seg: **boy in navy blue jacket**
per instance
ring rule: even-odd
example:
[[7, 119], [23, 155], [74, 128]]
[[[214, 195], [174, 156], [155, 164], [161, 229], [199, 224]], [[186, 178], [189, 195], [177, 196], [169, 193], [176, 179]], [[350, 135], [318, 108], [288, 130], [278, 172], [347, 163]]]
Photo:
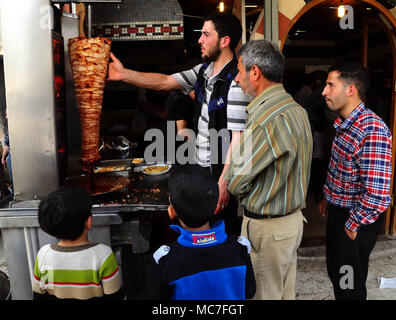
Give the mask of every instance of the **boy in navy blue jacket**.
[[162, 299], [185, 300], [241, 300], [254, 297], [256, 288], [254, 274], [250, 258], [250, 243], [246, 238], [226, 235], [223, 219], [210, 226], [209, 221], [216, 208], [218, 200], [218, 186], [216, 180], [210, 175], [210, 170], [196, 165], [186, 165], [175, 167], [172, 171], [168, 181], [170, 197], [170, 205], [168, 211], [171, 218], [177, 217], [182, 227], [172, 224], [171, 228], [180, 234], [177, 241], [167, 246], [163, 244], [154, 254], [150, 269], [144, 298], [153, 300]]

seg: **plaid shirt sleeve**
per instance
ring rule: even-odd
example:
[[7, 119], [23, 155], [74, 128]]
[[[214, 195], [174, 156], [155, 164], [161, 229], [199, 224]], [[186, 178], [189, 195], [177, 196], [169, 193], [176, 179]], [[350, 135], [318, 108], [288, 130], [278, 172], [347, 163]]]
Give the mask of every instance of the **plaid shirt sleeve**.
[[361, 192], [354, 207], [350, 209], [350, 218], [345, 222], [345, 227], [351, 231], [356, 232], [363, 225], [370, 224], [377, 220], [379, 214], [386, 210], [391, 200], [389, 193], [392, 173], [392, 137], [390, 133], [386, 128], [373, 126], [362, 142], [360, 162]]

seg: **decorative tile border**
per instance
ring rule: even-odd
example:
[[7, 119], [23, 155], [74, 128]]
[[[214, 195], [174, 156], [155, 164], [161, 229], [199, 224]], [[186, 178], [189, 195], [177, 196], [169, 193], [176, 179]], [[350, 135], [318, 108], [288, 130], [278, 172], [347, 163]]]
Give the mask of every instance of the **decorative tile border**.
[[92, 30], [93, 36], [102, 36], [114, 40], [167, 40], [184, 39], [184, 27], [182, 21], [157, 21], [155, 22], [124, 22], [97, 24], [92, 24]]

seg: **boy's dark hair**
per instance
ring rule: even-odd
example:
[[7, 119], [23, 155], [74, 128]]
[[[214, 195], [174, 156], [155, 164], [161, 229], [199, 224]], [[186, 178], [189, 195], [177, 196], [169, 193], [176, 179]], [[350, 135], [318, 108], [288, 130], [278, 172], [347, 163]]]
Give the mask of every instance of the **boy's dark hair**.
[[170, 197], [170, 202], [176, 212], [179, 219], [187, 226], [191, 228], [195, 228], [203, 226], [210, 218], [213, 215], [217, 205], [219, 194], [218, 185], [216, 180], [210, 173], [208, 169], [203, 168], [198, 165], [188, 165], [190, 164], [175, 167], [170, 174], [168, 182]]
[[369, 88], [369, 76], [365, 68], [363, 68], [360, 64], [356, 63], [344, 63], [342, 64], [334, 65], [329, 69], [329, 73], [335, 71], [339, 73], [339, 79], [346, 85], [354, 85], [356, 88], [360, 99], [364, 99], [366, 95]]
[[230, 36], [230, 49], [233, 51], [238, 44], [241, 38], [242, 32], [242, 28], [241, 24], [239, 20], [236, 16], [231, 13], [225, 12], [214, 12], [210, 14], [205, 18], [204, 17], [204, 22], [208, 21], [212, 21], [215, 29], [218, 34], [219, 39], [225, 36]]
[[91, 211], [93, 203], [91, 196], [85, 189], [75, 186], [66, 186], [68, 187], [63, 187], [51, 193], [40, 202], [38, 213], [39, 224], [42, 230], [58, 239], [73, 240], [77, 239], [83, 233], [86, 220], [92, 215]]

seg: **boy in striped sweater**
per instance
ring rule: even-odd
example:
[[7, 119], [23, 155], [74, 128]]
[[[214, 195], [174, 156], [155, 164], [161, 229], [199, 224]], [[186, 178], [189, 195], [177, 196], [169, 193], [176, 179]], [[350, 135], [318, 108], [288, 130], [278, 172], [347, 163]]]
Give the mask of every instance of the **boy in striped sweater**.
[[77, 187], [64, 187], [51, 193], [40, 202], [38, 214], [39, 223], [42, 230], [58, 239], [59, 243], [47, 244], [40, 249], [36, 258], [33, 285], [33, 300], [78, 299], [82, 300], [93, 299], [123, 299], [124, 295], [121, 282], [121, 277], [116, 260], [111, 248], [103, 244], [91, 243], [88, 239], [88, 233], [92, 225], [92, 200], [90, 195], [85, 189]]

